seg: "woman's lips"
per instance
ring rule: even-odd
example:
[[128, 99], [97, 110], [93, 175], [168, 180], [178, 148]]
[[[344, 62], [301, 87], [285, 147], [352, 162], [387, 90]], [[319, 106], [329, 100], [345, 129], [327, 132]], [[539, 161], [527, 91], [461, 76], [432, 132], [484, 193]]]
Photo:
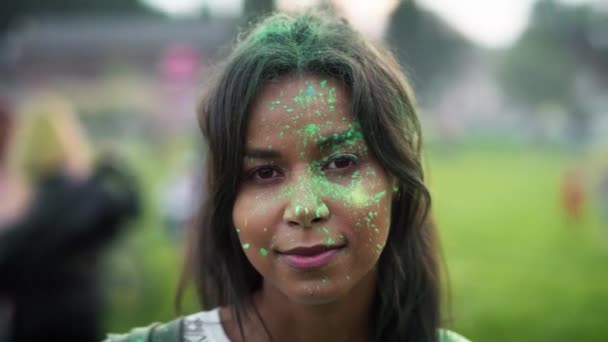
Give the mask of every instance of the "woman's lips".
[[305, 247], [298, 247], [279, 253], [283, 260], [290, 266], [299, 269], [311, 269], [324, 267], [331, 262], [338, 252], [340, 252], [344, 246], [338, 246], [316, 245], [317, 246]]

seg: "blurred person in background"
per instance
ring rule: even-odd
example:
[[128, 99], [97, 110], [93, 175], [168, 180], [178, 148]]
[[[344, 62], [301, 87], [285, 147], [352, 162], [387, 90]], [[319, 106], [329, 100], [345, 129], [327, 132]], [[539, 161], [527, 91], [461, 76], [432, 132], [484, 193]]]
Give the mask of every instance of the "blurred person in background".
[[601, 172], [598, 187], [598, 197], [600, 216], [601, 224], [608, 235], [608, 166], [605, 166]]
[[3, 125], [1, 147], [2, 156], [0, 184], [13, 184], [1, 187], [2, 210], [0, 220], [0, 299], [2, 313], [0, 325], [2, 341], [94, 341], [100, 339], [99, 319], [101, 311], [99, 260], [103, 250], [124, 225], [126, 219], [133, 217], [138, 212], [138, 196], [134, 180], [115, 158], [103, 157], [95, 162], [88, 142], [70, 103], [60, 97], [47, 95], [30, 102], [16, 116], [3, 115], [15, 125]]
[[584, 217], [584, 210], [586, 198], [584, 175], [583, 171], [577, 167], [573, 167], [565, 172], [562, 181], [560, 192], [562, 210], [567, 224], [570, 225], [575, 225], [581, 223]]

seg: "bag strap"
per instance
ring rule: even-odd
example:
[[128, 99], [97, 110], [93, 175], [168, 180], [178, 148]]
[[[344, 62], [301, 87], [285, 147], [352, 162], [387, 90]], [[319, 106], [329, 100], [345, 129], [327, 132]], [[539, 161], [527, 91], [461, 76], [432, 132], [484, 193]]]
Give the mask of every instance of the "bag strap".
[[158, 323], [154, 323], [146, 327], [136, 328], [133, 329], [127, 334], [122, 335], [110, 334], [104, 342], [182, 342], [183, 332], [182, 328], [183, 326], [183, 316], [174, 320], [164, 324]]

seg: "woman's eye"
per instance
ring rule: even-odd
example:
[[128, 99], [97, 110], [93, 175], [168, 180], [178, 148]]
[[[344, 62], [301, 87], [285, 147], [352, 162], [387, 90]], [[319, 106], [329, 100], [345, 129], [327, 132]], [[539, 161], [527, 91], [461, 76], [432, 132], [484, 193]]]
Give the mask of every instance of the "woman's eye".
[[250, 178], [256, 179], [259, 180], [269, 180], [277, 177], [281, 174], [274, 168], [267, 166], [257, 168], [250, 173]]
[[333, 158], [329, 161], [324, 168], [326, 170], [341, 170], [346, 169], [356, 164], [357, 159], [355, 156], [351, 155], [344, 155]]

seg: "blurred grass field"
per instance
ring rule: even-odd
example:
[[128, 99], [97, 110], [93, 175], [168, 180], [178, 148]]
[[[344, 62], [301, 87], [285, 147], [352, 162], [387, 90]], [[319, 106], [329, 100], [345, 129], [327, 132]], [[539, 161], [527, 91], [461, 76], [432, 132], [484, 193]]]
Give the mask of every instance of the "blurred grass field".
[[[565, 169], [572, 161], [572, 157], [555, 151], [524, 148], [483, 148], [429, 149], [427, 163], [428, 182], [434, 197], [433, 213], [438, 224], [449, 275], [452, 319], [448, 326], [474, 341], [605, 341], [608, 333], [608, 228], [602, 230], [592, 203], [587, 206], [586, 218], [578, 225], [565, 223], [559, 204], [559, 183]], [[167, 321], [174, 317], [173, 299], [181, 265], [181, 242], [169, 239], [158, 212], [158, 184], [166, 175], [167, 160], [158, 160], [158, 155], [135, 148], [128, 154], [140, 177], [145, 199], [144, 214], [133, 229], [116, 244], [107, 259], [108, 272], [106, 287], [108, 295], [105, 324], [106, 331], [121, 332], [156, 321]], [[185, 312], [197, 310], [193, 299], [185, 307]]]

